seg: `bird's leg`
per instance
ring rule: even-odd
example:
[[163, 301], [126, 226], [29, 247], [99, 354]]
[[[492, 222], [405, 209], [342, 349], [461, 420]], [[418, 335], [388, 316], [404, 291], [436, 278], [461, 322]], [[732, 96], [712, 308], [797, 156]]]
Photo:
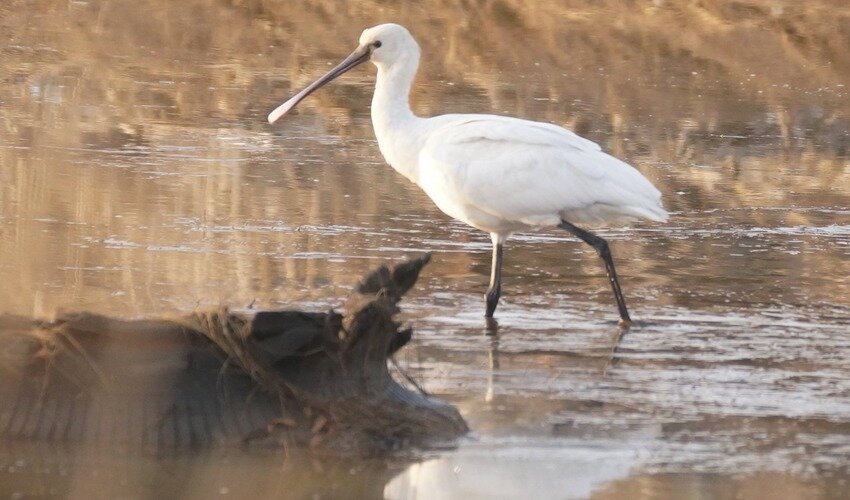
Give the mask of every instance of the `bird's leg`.
[[490, 284], [486, 294], [486, 307], [485, 318], [492, 318], [501, 294], [501, 271], [503, 251], [503, 244], [494, 236], [493, 250], [491, 268], [491, 275]]
[[606, 240], [574, 225], [566, 221], [562, 220], [558, 227], [566, 230], [586, 243], [592, 246], [603, 260], [605, 264], [607, 275], [616, 299], [620, 316], [620, 325], [626, 328], [630, 326], [631, 321], [620, 286], [614, 264], [608, 244]]

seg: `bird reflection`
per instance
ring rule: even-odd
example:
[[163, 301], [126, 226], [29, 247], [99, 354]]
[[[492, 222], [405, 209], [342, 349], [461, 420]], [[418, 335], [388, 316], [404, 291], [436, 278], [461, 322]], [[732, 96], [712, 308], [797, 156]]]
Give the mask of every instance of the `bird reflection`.
[[494, 381], [496, 373], [499, 369], [499, 348], [498, 321], [493, 318], [487, 317], [485, 325], [485, 333], [490, 339], [490, 343], [488, 349], [488, 374], [487, 387], [485, 395], [485, 402], [492, 402], [495, 394]]
[[604, 367], [603, 368], [603, 375], [607, 375], [609, 371], [617, 365], [620, 361], [619, 352], [623, 339], [630, 330], [630, 326], [619, 324], [613, 337], [612, 348]]

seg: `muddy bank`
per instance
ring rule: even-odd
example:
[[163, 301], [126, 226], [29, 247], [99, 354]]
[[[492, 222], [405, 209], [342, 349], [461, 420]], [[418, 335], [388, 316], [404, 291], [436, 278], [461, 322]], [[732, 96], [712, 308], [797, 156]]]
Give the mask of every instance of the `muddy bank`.
[[86, 313], [65, 314], [52, 322], [9, 317], [0, 320], [0, 345], [5, 346], [0, 365], [4, 373], [0, 387], [0, 434], [7, 439], [81, 443], [136, 449], [158, 454], [223, 445], [258, 446], [292, 445], [326, 453], [371, 454], [450, 441], [468, 430], [456, 408], [399, 385], [388, 372], [387, 359], [409, 341], [413, 332], [394, 320], [402, 296], [413, 286], [429, 255], [391, 267], [381, 266], [358, 283], [342, 314], [334, 312], [264, 311], [251, 316], [220, 309], [174, 319], [123, 320]]

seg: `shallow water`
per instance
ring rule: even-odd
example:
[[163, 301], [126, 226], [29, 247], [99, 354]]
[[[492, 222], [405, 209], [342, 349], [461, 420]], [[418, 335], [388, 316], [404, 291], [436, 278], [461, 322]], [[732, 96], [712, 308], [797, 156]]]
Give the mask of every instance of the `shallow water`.
[[[47, 452], [21, 445], [0, 445], [0, 491], [88, 495], [108, 476], [116, 495], [157, 496], [340, 496], [536, 498], [842, 498], [850, 489], [850, 132], [850, 10], [838, 0], [800, 3], [767, 0], [639, 3], [511, 1], [454, 3], [213, 1], [47, 1], [0, 6], [0, 32], [6, 40], [0, 81], [0, 312], [48, 317], [63, 308], [126, 316], [159, 315], [213, 305], [322, 309], [339, 305], [355, 278], [380, 262], [431, 250], [435, 257], [403, 309], [417, 336], [398, 361], [428, 390], [458, 405], [475, 432], [456, 449], [388, 463], [316, 463], [234, 451], [160, 461], [133, 456], [117, 461], [89, 451]], [[598, 230], [610, 241], [635, 324], [615, 352], [617, 310], [593, 251], [555, 230], [516, 235], [507, 245], [498, 335], [487, 332], [481, 315], [490, 259], [489, 238], [441, 214], [424, 194], [382, 162], [368, 119], [374, 69], [360, 68], [302, 102], [298, 112], [270, 128], [266, 113], [351, 51], [362, 28], [388, 19], [407, 24], [423, 48], [423, 63], [413, 96], [418, 113], [496, 112], [566, 125], [633, 164], [658, 186], [673, 216], [668, 223]]]

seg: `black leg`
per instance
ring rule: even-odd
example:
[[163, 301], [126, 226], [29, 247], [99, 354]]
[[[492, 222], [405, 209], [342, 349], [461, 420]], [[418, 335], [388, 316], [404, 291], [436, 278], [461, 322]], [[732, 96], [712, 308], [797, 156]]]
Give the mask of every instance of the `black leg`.
[[490, 285], [486, 294], [486, 309], [485, 318], [492, 318], [499, 301], [501, 288], [501, 271], [503, 251], [503, 244], [494, 242], [493, 252], [492, 257]]
[[618, 280], [614, 264], [607, 241], [566, 221], [562, 221], [559, 227], [566, 230], [586, 243], [592, 246], [603, 260], [605, 264], [607, 274], [618, 305], [621, 326], [629, 326], [631, 322], [624, 298]]

